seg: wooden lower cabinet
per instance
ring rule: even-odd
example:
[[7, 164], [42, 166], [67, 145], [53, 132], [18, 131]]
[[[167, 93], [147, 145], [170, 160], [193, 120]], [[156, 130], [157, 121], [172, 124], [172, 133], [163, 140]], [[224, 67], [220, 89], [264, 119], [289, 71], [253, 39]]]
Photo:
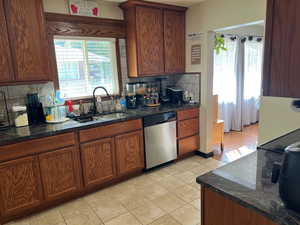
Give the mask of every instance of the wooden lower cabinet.
[[191, 119], [180, 121], [178, 123], [178, 138], [183, 138], [187, 137], [192, 136], [199, 133], [199, 118], [193, 118], [195, 119]]
[[133, 132], [122, 135], [116, 136], [116, 148], [117, 158], [118, 174], [120, 175], [124, 175], [135, 171], [140, 170], [145, 168], [144, 163], [144, 153], [143, 132], [141, 131], [135, 131], [137, 132]]
[[27, 157], [3, 163], [0, 164], [0, 178], [1, 216], [9, 216], [21, 213], [26, 210], [38, 206], [42, 202], [43, 198], [41, 179], [39, 169], [38, 157], [32, 156], [34, 157]]
[[202, 225], [277, 225], [272, 221], [251, 209], [249, 209], [235, 202], [212, 190], [208, 188], [202, 188], [202, 196], [201, 200], [202, 204]]
[[199, 149], [199, 139], [200, 139], [199, 135], [195, 135], [197, 136], [192, 136], [187, 138], [181, 139], [178, 142], [178, 151], [179, 155], [183, 155], [197, 150]]
[[81, 145], [82, 162], [84, 182], [86, 187], [90, 187], [101, 184], [105, 182], [113, 179], [117, 176], [116, 172], [115, 155], [115, 151], [114, 138], [105, 138], [107, 139], [102, 139], [95, 141], [86, 143]]
[[74, 147], [70, 147], [55, 151], [46, 153], [39, 155], [40, 166], [41, 170], [41, 174], [45, 197], [46, 200], [53, 200], [58, 198], [67, 196], [69, 194], [76, 192], [80, 189], [80, 178], [79, 155], [79, 151]]

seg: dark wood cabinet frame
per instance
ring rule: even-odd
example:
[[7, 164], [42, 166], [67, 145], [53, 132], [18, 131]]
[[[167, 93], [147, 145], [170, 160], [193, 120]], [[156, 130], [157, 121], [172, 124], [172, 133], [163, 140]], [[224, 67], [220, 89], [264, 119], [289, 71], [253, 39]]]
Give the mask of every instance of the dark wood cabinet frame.
[[[76, 16], [62, 14], [50, 13], [45, 13], [46, 23], [46, 28], [48, 36], [50, 51], [49, 60], [51, 65], [51, 69], [52, 79], [54, 83], [55, 88], [59, 90], [58, 73], [53, 40], [55, 36], [66, 36], [106, 38], [116, 38], [116, 53], [118, 74], [119, 94], [122, 92], [122, 79], [121, 66], [119, 44], [119, 39], [123, 39], [126, 38], [126, 28], [124, 20], [109, 19], [97, 18], [92, 17]], [[86, 101], [90, 99], [85, 98]]]

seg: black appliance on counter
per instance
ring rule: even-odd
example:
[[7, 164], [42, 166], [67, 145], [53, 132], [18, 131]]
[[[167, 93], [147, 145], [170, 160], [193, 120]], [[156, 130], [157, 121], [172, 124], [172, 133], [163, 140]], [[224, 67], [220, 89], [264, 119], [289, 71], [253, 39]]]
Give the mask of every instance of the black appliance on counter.
[[10, 127], [10, 119], [9, 115], [8, 108], [7, 100], [5, 92], [1, 91], [0, 92], [0, 130], [2, 129], [6, 129]]
[[291, 145], [286, 148], [284, 154], [284, 159], [282, 164], [275, 163], [273, 167], [272, 176], [272, 182], [276, 184], [279, 180], [279, 190], [280, 196], [286, 207], [299, 213], [300, 213], [300, 196], [299, 192], [300, 188], [300, 178], [299, 174], [300, 168], [300, 142]]
[[43, 109], [43, 105], [42, 104], [39, 100], [37, 92], [33, 94], [27, 94], [27, 105], [28, 120], [30, 125], [37, 124], [45, 123], [46, 121]]
[[184, 103], [183, 94], [184, 96], [184, 91], [180, 89], [174, 88], [167, 88], [167, 89], [166, 93], [168, 98], [170, 102], [170, 103], [174, 104], [179, 105]]

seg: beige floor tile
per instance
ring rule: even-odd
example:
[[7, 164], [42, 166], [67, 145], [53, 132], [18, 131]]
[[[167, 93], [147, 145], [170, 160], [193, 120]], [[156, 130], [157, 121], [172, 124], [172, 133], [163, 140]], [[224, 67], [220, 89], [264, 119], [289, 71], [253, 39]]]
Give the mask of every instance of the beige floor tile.
[[152, 172], [146, 174], [146, 176], [150, 177], [153, 180], [157, 182], [158, 182], [168, 177], [169, 176], [171, 175], [162, 169], [164, 168], [161, 169], [158, 169]]
[[192, 182], [196, 182], [196, 177], [197, 177], [193, 172], [187, 171], [186, 172], [180, 173], [174, 176], [175, 177], [179, 179], [185, 183], [187, 184]]
[[191, 205], [192, 205], [199, 210], [201, 210], [201, 200], [199, 199], [195, 199], [197, 200], [193, 200], [191, 203]]
[[162, 209], [161, 209], [152, 203], [144, 206], [142, 206], [131, 211], [132, 214], [144, 225], [149, 224], [160, 217], [166, 214], [165, 213]]
[[160, 169], [162, 171], [170, 175], [173, 175], [183, 172], [182, 170], [178, 169], [179, 168], [177, 164], [176, 163], [172, 163], [174, 164], [171, 164], [165, 167]]
[[61, 214], [58, 209], [54, 208], [35, 215], [31, 217], [30, 218], [30, 225], [64, 225], [65, 223], [63, 216]]
[[80, 224], [89, 225], [102, 225], [103, 223], [88, 204], [88, 203], [81, 199], [62, 205], [59, 209], [67, 225], [82, 225]]
[[141, 225], [141, 224], [134, 216], [129, 213], [125, 213], [127, 214], [124, 214], [115, 218], [110, 221], [106, 222], [105, 225]]
[[29, 218], [27, 218], [23, 219], [14, 221], [4, 224], [5, 225], [30, 225], [30, 221]]
[[131, 196], [127, 196], [127, 198], [123, 198], [121, 201], [121, 202], [126, 209], [129, 210], [129, 211], [137, 208], [148, 204], [151, 203], [150, 200], [147, 199], [143, 197]]
[[169, 193], [165, 195], [160, 197], [153, 200], [152, 201], [153, 203], [162, 209], [166, 212], [168, 213], [173, 211], [178, 208], [181, 207], [186, 204], [184, 201], [179, 198], [174, 194], [173, 193]]
[[187, 184], [199, 190], [200, 192], [201, 188], [201, 185], [199, 184], [195, 181], [194, 182]]
[[200, 196], [200, 191], [198, 189], [191, 187], [193, 186], [188, 185], [184, 185], [173, 191], [177, 196], [183, 200], [188, 203], [192, 202], [194, 200], [198, 199]]
[[177, 222], [174, 218], [169, 215], [164, 215], [166, 216], [163, 216], [156, 220], [152, 223], [150, 224], [153, 225], [181, 225], [181, 224]]
[[184, 182], [176, 177], [172, 176], [168, 177], [164, 179], [157, 183], [159, 184], [168, 190], [171, 191], [178, 188], [179, 187], [185, 184]]
[[153, 185], [141, 187], [137, 189], [137, 194], [144, 196], [147, 199], [152, 200], [159, 197], [164, 195], [168, 193], [168, 190], [162, 186], [157, 184], [155, 184]]
[[191, 160], [184, 160], [177, 163], [177, 165], [178, 169], [184, 172], [187, 171], [188, 171], [194, 168], [199, 166], [199, 163], [195, 162]]
[[200, 211], [195, 208], [191, 205], [186, 205], [172, 212], [171, 215], [172, 216], [181, 224], [184, 225], [196, 225], [200, 223]]
[[104, 222], [106, 222], [116, 217], [126, 213], [128, 212], [126, 208], [123, 206], [121, 202], [111, 199], [105, 199], [107, 200], [101, 199], [103, 200], [94, 201], [89, 203], [92, 208], [98, 216]]

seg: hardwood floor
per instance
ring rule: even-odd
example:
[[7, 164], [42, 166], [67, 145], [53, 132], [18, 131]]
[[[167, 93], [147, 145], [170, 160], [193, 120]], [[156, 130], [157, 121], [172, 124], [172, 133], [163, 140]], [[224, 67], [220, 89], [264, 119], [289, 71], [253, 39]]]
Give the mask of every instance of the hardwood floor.
[[220, 146], [214, 146], [213, 151], [214, 149], [214, 159], [220, 160], [226, 162], [231, 162], [244, 156], [255, 151], [257, 146], [258, 128], [258, 124], [253, 124], [255, 125], [248, 126], [242, 131], [244, 132], [234, 132], [236, 131], [230, 132], [225, 134], [224, 143], [224, 152], [222, 153], [219, 147]]

